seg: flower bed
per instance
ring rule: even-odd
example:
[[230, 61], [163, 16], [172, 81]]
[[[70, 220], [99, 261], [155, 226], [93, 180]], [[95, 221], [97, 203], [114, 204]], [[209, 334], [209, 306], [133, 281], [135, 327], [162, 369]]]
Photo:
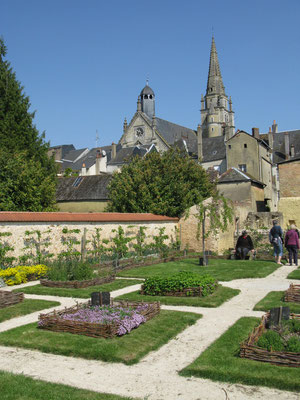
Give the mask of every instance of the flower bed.
[[76, 280], [72, 281], [56, 281], [48, 280], [44, 279], [40, 280], [41, 285], [49, 287], [64, 288], [85, 288], [91, 286], [100, 285], [102, 284], [111, 282], [115, 280], [115, 275], [110, 275], [112, 276], [104, 277], [99, 277], [87, 280], [77, 281]]
[[[268, 329], [267, 329], [269, 317], [269, 312], [262, 317], [261, 322], [259, 326], [255, 328], [246, 341], [243, 342], [240, 346], [240, 357], [269, 363], [281, 366], [300, 367], [300, 352], [278, 351], [270, 351], [264, 348], [258, 346], [257, 343], [261, 337]], [[291, 314], [290, 319], [300, 320], [300, 314]]]
[[8, 291], [0, 290], [0, 308], [4, 308], [21, 302], [24, 300], [24, 293], [16, 293]]
[[284, 300], [286, 301], [284, 302], [300, 302], [300, 285], [297, 285], [291, 284], [288, 290], [286, 291]]
[[128, 333], [133, 329], [152, 318], [160, 312], [160, 306], [159, 302], [152, 303], [132, 302], [126, 302], [122, 301], [113, 303], [109, 306], [95, 307], [90, 307], [90, 302], [71, 307], [59, 312], [55, 311], [47, 314], [40, 314], [39, 319], [38, 328], [61, 332], [66, 332], [88, 336], [110, 338]]
[[164, 278], [158, 277], [147, 278], [141, 288], [141, 294], [144, 295], [176, 296], [185, 297], [189, 296], [193, 297], [210, 295], [218, 286], [218, 283], [215, 278], [207, 274], [205, 275], [198, 275], [200, 274], [184, 271], [182, 271], [172, 276]]
[[46, 265], [34, 265], [32, 266], [18, 266], [1, 270], [0, 268], [0, 276], [8, 286], [17, 285], [22, 283], [26, 283], [31, 280], [37, 280], [46, 275], [48, 269]]

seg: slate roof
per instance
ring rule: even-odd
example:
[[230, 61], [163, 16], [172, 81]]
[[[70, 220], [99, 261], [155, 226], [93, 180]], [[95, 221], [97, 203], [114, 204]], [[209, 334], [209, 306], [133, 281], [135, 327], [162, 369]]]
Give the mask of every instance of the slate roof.
[[[278, 163], [286, 160], [285, 153], [285, 148], [284, 137], [286, 133], [288, 133], [289, 139], [289, 145], [291, 146], [293, 145], [295, 150], [295, 154], [294, 158], [296, 158], [300, 157], [300, 130], [293, 130], [289, 131], [284, 131], [273, 133], [272, 132], [273, 138], [273, 161], [274, 163]], [[268, 134], [261, 134], [260, 136], [267, 142], [269, 142], [268, 138]]]
[[227, 183], [242, 182], [246, 182], [251, 181], [258, 184], [262, 186], [266, 186], [265, 184], [257, 180], [249, 174], [241, 171], [239, 169], [232, 167], [221, 175], [218, 181], [218, 184]]
[[73, 150], [75, 150], [75, 148], [73, 144], [69, 144], [71, 145], [64, 145], [52, 146], [48, 149], [51, 150], [53, 150], [61, 148], [62, 154], [62, 158], [68, 153]]
[[123, 164], [129, 162], [132, 157], [138, 156], [142, 157], [147, 153], [148, 149], [151, 145], [149, 146], [138, 147], [136, 146], [132, 147], [120, 148], [120, 150], [116, 153], [116, 157], [108, 162], [108, 165], [112, 165], [119, 164], [117, 165]]
[[[96, 175], [79, 177], [58, 177], [58, 184], [56, 194], [56, 198], [57, 202], [70, 201], [75, 201], [108, 200], [108, 192], [107, 187], [112, 178], [111, 174]], [[76, 180], [80, 182], [75, 188], [73, 185]]]
[[203, 152], [203, 156], [202, 163], [220, 160], [226, 158], [226, 148], [224, 140], [224, 136], [218, 136], [220, 137], [203, 138], [202, 141]]
[[66, 154], [62, 157], [62, 161], [68, 161], [73, 162], [83, 153], [88, 149], [86, 148], [82, 148], [84, 149], [76, 149], [72, 150]]
[[146, 83], [146, 85], [142, 90], [140, 94], [143, 95], [148, 94], [146, 95], [152, 94], [150, 95], [154, 95], [154, 93], [151, 87], [149, 87]]

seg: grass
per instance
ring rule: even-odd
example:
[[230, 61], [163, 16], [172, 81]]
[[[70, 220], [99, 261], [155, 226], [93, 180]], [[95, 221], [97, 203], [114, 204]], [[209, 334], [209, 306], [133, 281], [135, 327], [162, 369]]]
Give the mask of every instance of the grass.
[[156, 276], [160, 276], [165, 277], [183, 270], [204, 274], [208, 273], [220, 281], [228, 281], [236, 279], [251, 278], [263, 278], [275, 271], [279, 266], [275, 263], [271, 261], [249, 260], [236, 260], [214, 259], [209, 259], [209, 265], [204, 267], [199, 265], [198, 259], [187, 259], [189, 260], [184, 260], [158, 264], [150, 266], [144, 266], [119, 272], [118, 276], [126, 277], [145, 278]]
[[296, 269], [289, 274], [287, 278], [290, 279], [299, 279], [300, 281], [300, 268], [298, 268]]
[[272, 291], [274, 292], [269, 292], [262, 300], [255, 305], [254, 310], [259, 311], [268, 311], [272, 308], [274, 307], [278, 307], [282, 306], [283, 307], [287, 306], [289, 307], [291, 312], [293, 313], [300, 314], [300, 303], [290, 302], [285, 302], [284, 300], [284, 296], [285, 292], [283, 291]]
[[161, 304], [170, 305], [174, 305], [200, 307], [218, 307], [226, 301], [239, 294], [240, 290], [224, 287], [220, 285], [215, 292], [210, 295], [203, 297], [183, 297], [161, 296], [153, 296], [141, 295], [139, 291], [132, 292], [118, 297], [115, 299], [117, 300], [140, 301], [150, 302], [151, 301], [160, 301]]
[[6, 320], [32, 313], [37, 311], [53, 307], [60, 305], [60, 303], [55, 301], [35, 300], [25, 299], [23, 302], [0, 309], [0, 323]]
[[118, 396], [110, 394], [98, 393], [69, 386], [45, 382], [40, 380], [36, 380], [22, 375], [17, 375], [1, 371], [0, 372], [1, 399], [10, 400], [89, 400], [134, 400], [131, 398]]
[[300, 391], [299, 368], [277, 366], [262, 362], [239, 358], [239, 344], [246, 339], [254, 327], [258, 325], [260, 319], [251, 317], [243, 317], [232, 326], [191, 364], [182, 370], [180, 374], [184, 376], [191, 376], [208, 378], [215, 381], [220, 381], [250, 385], [274, 387], [283, 390], [296, 391]]
[[155, 317], [146, 323], [141, 325], [129, 334], [111, 339], [96, 338], [68, 333], [54, 332], [37, 328], [37, 323], [30, 324], [19, 327], [0, 333], [0, 345], [22, 347], [29, 349], [36, 349], [43, 352], [105, 361], [110, 362], [121, 362], [130, 365], [136, 363], [144, 356], [150, 352], [156, 350], [186, 328], [194, 323], [202, 316], [198, 314], [163, 310]]
[[43, 286], [39, 284], [37, 285], [21, 288], [23, 289], [16, 289], [13, 291], [19, 292], [23, 292], [27, 294], [48, 295], [66, 297], [85, 298], [89, 298], [92, 292], [101, 291], [105, 291], [109, 292], [123, 288], [129, 286], [142, 283], [140, 280], [116, 279], [115, 281], [101, 285], [93, 286], [86, 288], [80, 288], [76, 289], [68, 288], [55, 288]]

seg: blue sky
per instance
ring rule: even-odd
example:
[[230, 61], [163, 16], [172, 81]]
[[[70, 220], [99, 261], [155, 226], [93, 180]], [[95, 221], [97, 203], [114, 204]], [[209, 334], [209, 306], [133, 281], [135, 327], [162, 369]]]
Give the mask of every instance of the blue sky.
[[124, 116], [129, 122], [136, 110], [137, 97], [144, 86], [147, 76], [156, 96], [156, 116], [196, 130], [200, 119], [200, 100], [206, 89], [212, 29], [214, 33], [226, 93], [232, 97], [236, 121], [236, 128], [250, 132], [253, 126], [259, 127], [261, 132], [266, 132], [275, 118], [280, 130], [300, 129], [299, 113], [300, 97], [299, 63], [300, 55], [300, 0], [215, 0], [210, 2], [201, 0], [154, 0], [150, 1], [136, 0], [0, 0], [1, 25], [0, 30], [8, 49], [7, 57], [31, 102], [32, 110], [36, 110], [35, 123], [40, 132], [45, 131], [47, 140], [52, 145], [73, 143], [76, 148], [96, 147], [96, 129], [99, 135], [99, 145], [109, 145], [112, 141], [117, 142], [121, 138]]

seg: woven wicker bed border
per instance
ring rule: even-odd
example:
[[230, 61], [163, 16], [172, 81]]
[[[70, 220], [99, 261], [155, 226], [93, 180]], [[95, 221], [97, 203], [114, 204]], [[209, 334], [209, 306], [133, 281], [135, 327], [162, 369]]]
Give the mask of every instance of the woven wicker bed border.
[[24, 299], [24, 293], [16, 293], [8, 291], [0, 290], [0, 308], [4, 308], [12, 305], [17, 304], [23, 301]]
[[[265, 332], [267, 323], [269, 318], [269, 312], [262, 317], [259, 326], [254, 329], [246, 341], [243, 342], [240, 346], [240, 357], [264, 362], [268, 362], [275, 365], [293, 367], [300, 367], [300, 353], [296, 353], [280, 351], [273, 351], [271, 352], [265, 349], [259, 347], [255, 345], [260, 336]], [[300, 314], [290, 314], [291, 319], [300, 319]]]
[[[112, 338], [118, 335], [119, 323], [103, 325], [93, 323], [65, 320], [60, 317], [66, 313], [71, 313], [83, 308], [90, 304], [90, 302], [87, 303], [82, 303], [66, 309], [62, 311], [55, 311], [45, 314], [39, 314], [39, 321], [40, 323], [39, 328], [58, 332], [66, 332], [74, 334], [84, 335], [94, 337]], [[120, 305], [126, 307], [131, 306], [129, 307], [135, 308], [142, 304], [147, 304], [148, 306], [146, 310], [140, 311], [147, 321], [157, 315], [160, 311], [160, 302], [149, 303], [137, 302], [117, 301], [119, 302], [111, 302], [111, 305]]]
[[64, 288], [85, 288], [91, 286], [100, 285], [102, 284], [111, 282], [115, 280], [115, 275], [113, 275], [108, 277], [94, 278], [89, 280], [77, 281], [53, 281], [44, 279], [40, 280], [41, 285], [49, 287]]
[[287, 302], [295, 302], [300, 303], [300, 285], [290, 284], [290, 286], [288, 290], [285, 293], [284, 301]]

